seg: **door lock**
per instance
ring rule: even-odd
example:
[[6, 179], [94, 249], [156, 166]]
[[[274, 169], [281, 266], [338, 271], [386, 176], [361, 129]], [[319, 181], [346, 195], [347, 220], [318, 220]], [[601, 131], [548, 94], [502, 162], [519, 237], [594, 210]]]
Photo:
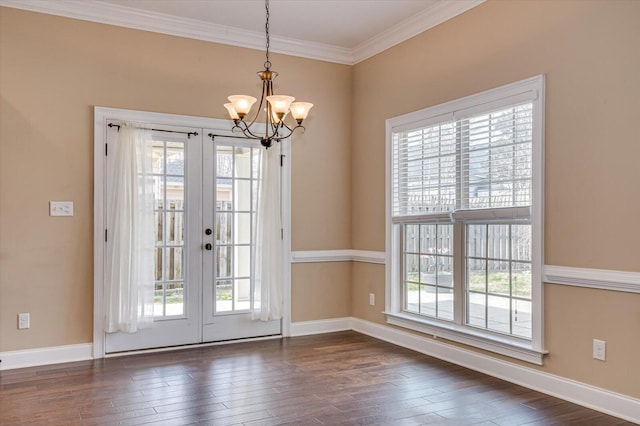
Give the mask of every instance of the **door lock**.
[[211, 235], [212, 233], [212, 229], [208, 228], [205, 229], [205, 234], [207, 235]]
[[213, 250], [212, 249], [212, 244], [210, 243], [206, 243], [204, 246], [205, 249], [209, 251]]

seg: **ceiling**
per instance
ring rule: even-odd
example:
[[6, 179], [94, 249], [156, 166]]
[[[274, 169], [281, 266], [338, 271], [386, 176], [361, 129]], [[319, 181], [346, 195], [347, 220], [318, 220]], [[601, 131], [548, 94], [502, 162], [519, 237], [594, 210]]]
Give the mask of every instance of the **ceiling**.
[[[483, 2], [485, 0], [270, 0], [270, 30], [272, 51], [341, 63], [354, 64], [435, 26]], [[265, 0], [55, 0], [0, 0], [0, 5], [105, 23], [259, 49], [264, 49]]]

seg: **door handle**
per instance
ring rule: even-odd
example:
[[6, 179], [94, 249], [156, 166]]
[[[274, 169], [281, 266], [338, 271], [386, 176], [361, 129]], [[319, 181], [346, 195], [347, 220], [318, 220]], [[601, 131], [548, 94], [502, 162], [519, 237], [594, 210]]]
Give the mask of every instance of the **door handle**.
[[212, 249], [212, 244], [210, 243], [206, 243], [204, 246], [205, 250], [211, 251]]

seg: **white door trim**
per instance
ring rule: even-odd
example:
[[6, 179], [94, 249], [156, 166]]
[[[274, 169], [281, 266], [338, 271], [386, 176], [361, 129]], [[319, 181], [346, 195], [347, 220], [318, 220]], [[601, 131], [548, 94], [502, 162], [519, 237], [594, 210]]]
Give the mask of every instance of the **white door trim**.
[[[104, 232], [106, 224], [105, 219], [105, 187], [106, 183], [105, 150], [107, 138], [107, 120], [115, 120], [139, 122], [167, 126], [191, 127], [202, 129], [214, 129], [222, 135], [231, 135], [232, 122], [229, 120], [121, 109], [95, 106], [94, 111], [94, 238], [93, 242], [94, 258], [93, 348], [93, 358], [105, 358], [105, 335], [103, 326], [105, 317], [104, 300]], [[291, 319], [291, 282], [290, 265], [291, 261], [290, 216], [290, 167], [286, 167], [284, 173], [283, 195], [285, 199], [285, 213], [283, 217], [283, 224], [285, 231], [285, 251], [284, 255], [285, 269], [284, 296], [285, 312], [282, 324], [282, 333], [285, 337], [289, 334]], [[291, 160], [289, 143], [284, 143], [283, 148], [289, 165]], [[209, 136], [202, 134], [203, 138]]]

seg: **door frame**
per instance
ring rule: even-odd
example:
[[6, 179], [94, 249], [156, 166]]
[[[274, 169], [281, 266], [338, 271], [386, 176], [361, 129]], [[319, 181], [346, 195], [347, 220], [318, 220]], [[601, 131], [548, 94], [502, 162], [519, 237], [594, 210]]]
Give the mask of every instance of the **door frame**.
[[[93, 264], [94, 268], [93, 281], [93, 359], [105, 358], [105, 342], [104, 321], [105, 315], [104, 298], [104, 264], [105, 252], [104, 238], [106, 226], [106, 171], [105, 150], [107, 139], [107, 123], [112, 120], [121, 121], [129, 121], [167, 126], [189, 127], [203, 129], [214, 129], [220, 135], [233, 135], [231, 129], [234, 123], [230, 120], [131, 110], [94, 106], [94, 201]], [[283, 295], [284, 311], [281, 330], [283, 338], [290, 336], [291, 324], [291, 225], [290, 209], [291, 205], [291, 156], [290, 141], [282, 141], [285, 164], [289, 166], [283, 168], [283, 194], [284, 262], [284, 290]], [[202, 311], [198, 322], [202, 323]]]

